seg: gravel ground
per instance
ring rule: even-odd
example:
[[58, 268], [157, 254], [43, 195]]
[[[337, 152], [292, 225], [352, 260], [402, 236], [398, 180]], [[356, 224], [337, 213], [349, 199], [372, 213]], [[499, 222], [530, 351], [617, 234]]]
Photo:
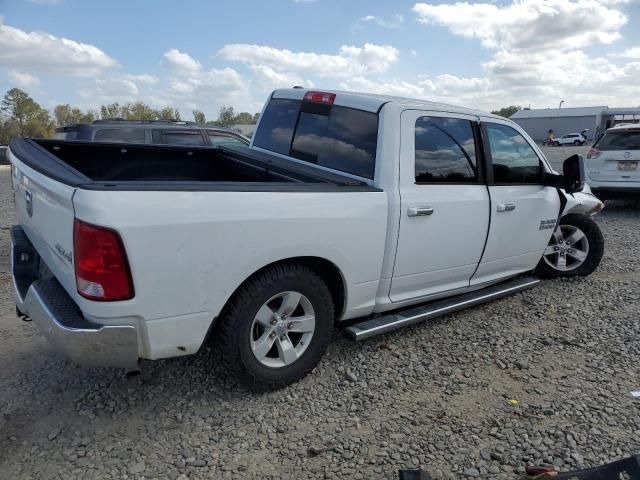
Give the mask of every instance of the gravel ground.
[[[632, 400], [629, 392], [640, 387], [639, 345], [640, 209], [634, 204], [612, 202], [598, 218], [607, 242], [602, 266], [588, 279], [547, 281], [536, 289], [359, 344], [348, 343], [338, 332], [323, 361], [312, 374], [298, 384], [275, 393], [253, 394], [224, 374], [214, 351], [204, 351], [195, 357], [146, 363], [140, 376], [128, 378], [119, 370], [79, 368], [53, 352], [32, 324], [15, 319], [8, 268], [8, 227], [14, 222], [8, 168], [0, 167], [0, 450], [0, 479], [158, 478], [183, 479], [236, 478], [397, 478], [397, 468], [422, 466], [437, 478], [514, 478], [526, 463], [552, 462], [564, 469], [592, 466], [640, 452], [640, 402]], [[553, 150], [558, 161], [578, 149]]]

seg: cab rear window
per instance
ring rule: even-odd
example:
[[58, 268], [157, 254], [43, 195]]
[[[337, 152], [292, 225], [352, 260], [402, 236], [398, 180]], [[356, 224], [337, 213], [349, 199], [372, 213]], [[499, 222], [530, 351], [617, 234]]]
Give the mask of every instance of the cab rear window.
[[622, 131], [606, 132], [594, 146], [599, 150], [640, 150], [640, 127], [639, 129], [627, 130]]
[[346, 173], [372, 179], [374, 178], [378, 130], [378, 114], [336, 105], [325, 105], [286, 99], [271, 99], [264, 112], [254, 142], [254, 146]]

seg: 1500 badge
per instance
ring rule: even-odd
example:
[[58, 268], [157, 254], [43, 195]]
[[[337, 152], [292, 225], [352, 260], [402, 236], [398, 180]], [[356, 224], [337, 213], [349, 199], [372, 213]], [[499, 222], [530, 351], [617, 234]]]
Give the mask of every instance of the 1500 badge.
[[541, 220], [540, 223], [539, 230], [551, 229], [555, 228], [556, 223], [556, 219], [550, 219], [546, 220]]

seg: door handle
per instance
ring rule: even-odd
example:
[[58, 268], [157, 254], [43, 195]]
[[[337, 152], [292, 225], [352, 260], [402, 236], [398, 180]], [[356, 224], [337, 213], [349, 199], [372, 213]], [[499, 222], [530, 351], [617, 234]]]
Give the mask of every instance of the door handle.
[[429, 206], [416, 206], [414, 207], [409, 207], [407, 210], [407, 215], [410, 217], [421, 216], [425, 216], [432, 215], [434, 212], [434, 208]]
[[514, 204], [498, 204], [497, 207], [497, 211], [500, 212], [505, 212], [512, 211], [516, 209], [516, 205]]

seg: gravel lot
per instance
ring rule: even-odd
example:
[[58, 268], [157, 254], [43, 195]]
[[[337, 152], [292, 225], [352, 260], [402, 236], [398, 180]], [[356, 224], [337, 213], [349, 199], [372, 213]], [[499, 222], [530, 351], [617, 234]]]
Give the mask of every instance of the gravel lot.
[[[146, 363], [141, 375], [127, 379], [120, 370], [81, 369], [55, 354], [32, 324], [15, 319], [9, 272], [8, 229], [14, 220], [8, 167], [0, 167], [0, 434], [0, 478], [74, 479], [79, 478], [297, 478], [397, 478], [397, 468], [422, 466], [437, 478], [514, 478], [527, 462], [552, 462], [564, 469], [595, 465], [640, 452], [640, 402], [632, 399], [629, 392], [640, 387], [639, 343], [640, 210], [636, 204], [610, 203], [598, 219], [607, 241], [603, 264], [591, 277], [573, 281], [548, 281], [533, 290], [359, 344], [348, 343], [338, 332], [323, 361], [313, 374], [294, 386], [275, 393], [256, 394], [247, 390], [223, 374], [214, 351], [205, 351], [195, 357]], [[557, 161], [581, 149], [555, 148], [549, 151]]]

